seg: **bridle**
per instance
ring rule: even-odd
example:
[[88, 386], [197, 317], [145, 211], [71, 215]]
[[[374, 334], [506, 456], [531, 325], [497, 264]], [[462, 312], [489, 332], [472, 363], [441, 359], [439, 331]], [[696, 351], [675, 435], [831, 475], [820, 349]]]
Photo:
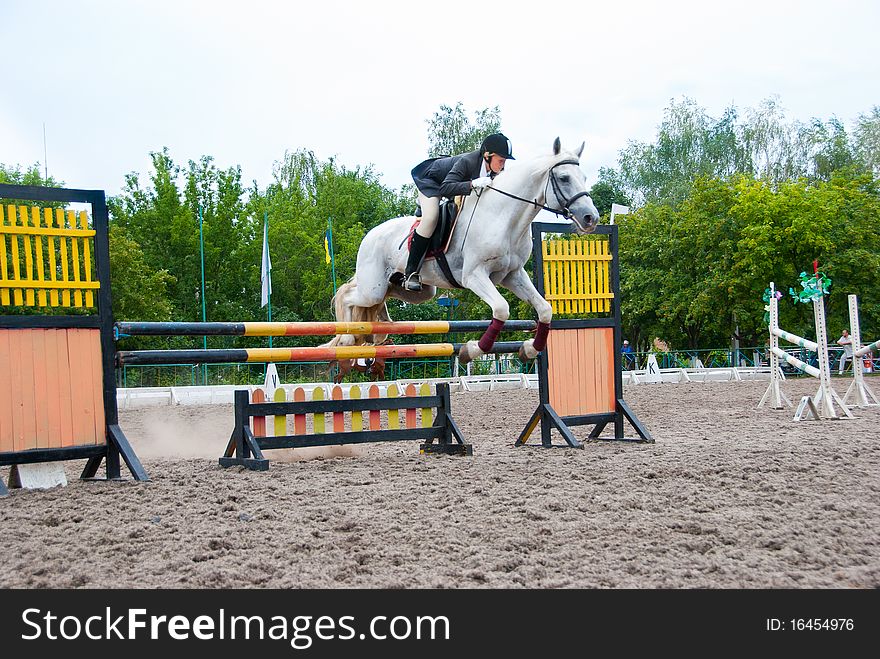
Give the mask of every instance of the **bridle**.
[[548, 188], [552, 185], [554, 195], [557, 201], [561, 203], [561, 208], [557, 209], [541, 204], [536, 200], [529, 200], [491, 186], [486, 188], [494, 191], [508, 197], [533, 205], [538, 208], [555, 214], [568, 220], [572, 220], [574, 216], [569, 207], [578, 199], [582, 197], [589, 197], [589, 193], [585, 191], [578, 192], [570, 198], [566, 199], [556, 178], [553, 170], [557, 167], [564, 165], [572, 165], [579, 166], [579, 161], [572, 159], [567, 159], [559, 162], [553, 165], [549, 170], [548, 180], [545, 186], [545, 193], [544, 197], [546, 201]]

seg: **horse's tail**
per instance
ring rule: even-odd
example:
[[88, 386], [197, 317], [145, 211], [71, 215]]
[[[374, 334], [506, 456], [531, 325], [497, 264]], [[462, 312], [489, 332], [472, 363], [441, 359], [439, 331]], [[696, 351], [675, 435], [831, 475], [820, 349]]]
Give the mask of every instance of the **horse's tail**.
[[[349, 292], [356, 287], [356, 282], [354, 277], [340, 286], [330, 302], [334, 311], [337, 322], [374, 322], [390, 320], [385, 301], [371, 307], [361, 307], [348, 304], [346, 300]], [[367, 337], [348, 335], [337, 335], [322, 346], [335, 347], [341, 345], [349, 345], [364, 344]], [[385, 339], [388, 335], [377, 335], [372, 338], [376, 344]]]

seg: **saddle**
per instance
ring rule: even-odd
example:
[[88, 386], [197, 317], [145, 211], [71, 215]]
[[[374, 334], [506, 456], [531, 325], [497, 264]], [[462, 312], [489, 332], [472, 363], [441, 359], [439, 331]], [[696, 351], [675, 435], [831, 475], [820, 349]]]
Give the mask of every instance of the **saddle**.
[[[431, 236], [425, 259], [436, 258], [441, 254], [445, 254], [448, 247], [458, 214], [459, 206], [454, 200], [442, 199], [439, 205], [439, 219], [434, 232]], [[407, 239], [407, 248], [411, 248], [414, 233], [420, 222], [418, 219], [411, 227]], [[414, 216], [419, 218], [423, 215], [419, 205]]]

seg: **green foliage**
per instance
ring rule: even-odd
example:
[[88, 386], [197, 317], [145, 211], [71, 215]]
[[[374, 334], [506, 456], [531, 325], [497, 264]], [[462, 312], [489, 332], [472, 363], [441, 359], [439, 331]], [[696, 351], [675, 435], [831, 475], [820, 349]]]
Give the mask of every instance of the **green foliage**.
[[[0, 184], [53, 187], [63, 187], [64, 183], [56, 180], [51, 176], [45, 179], [41, 172], [39, 163], [35, 163], [23, 171], [20, 165], [10, 166], [0, 163]], [[45, 206], [47, 204], [43, 203], [41, 205]]]
[[488, 108], [475, 112], [473, 122], [468, 119], [462, 103], [458, 102], [454, 108], [442, 104], [429, 122], [429, 157], [458, 154], [478, 149], [484, 138], [489, 134], [500, 132], [500, 111], [497, 106], [491, 109]]
[[674, 99], [666, 110], [654, 143], [629, 142], [619, 155], [620, 180], [628, 193], [638, 203], [680, 203], [690, 195], [695, 180], [700, 177], [727, 179], [735, 175], [755, 176], [776, 185], [801, 178], [828, 181], [834, 173], [850, 170], [852, 175], [876, 171], [880, 149], [880, 111], [876, 107], [872, 115], [860, 117], [854, 140], [849, 137], [841, 122], [833, 117], [827, 121], [813, 119], [807, 124], [788, 120], [777, 99], [767, 99], [754, 109], [746, 110], [743, 120], [734, 106], [726, 109], [720, 118], [713, 118], [692, 99], [686, 98], [677, 103]]
[[[762, 306], [755, 301], [756, 291], [763, 291], [772, 280], [781, 289], [798, 281], [798, 274], [817, 259], [823, 271], [833, 277], [836, 285], [825, 302], [830, 323], [845, 325], [846, 293], [860, 294], [860, 311], [866, 328], [878, 326], [876, 281], [880, 271], [880, 234], [876, 230], [880, 216], [880, 204], [875, 181], [868, 175], [857, 177], [833, 176], [830, 182], [812, 182], [804, 179], [775, 186], [747, 175], [724, 181], [714, 178], [696, 178], [691, 195], [676, 207], [658, 203], [649, 204], [620, 220], [621, 283], [624, 332], [631, 337], [658, 335], [686, 347], [726, 344], [738, 324], [745, 343], [759, 346], [766, 332]], [[780, 307], [781, 325], [797, 333], [810, 332], [812, 312]]]
[[172, 321], [172, 306], [168, 298], [168, 289], [175, 279], [165, 270], [154, 270], [147, 265], [143, 252], [138, 244], [127, 236], [124, 228], [117, 226], [112, 226], [109, 233], [111, 280], [114, 317], [120, 319], [134, 319], [146, 321]]
[[590, 190], [590, 195], [601, 216], [606, 217], [610, 214], [613, 203], [629, 206], [633, 201], [628, 194], [618, 172], [610, 168], [600, 167], [597, 181]]
[[[632, 214], [619, 216], [623, 331], [635, 347], [660, 336], [675, 348], [726, 345], [738, 326], [741, 345], [762, 345], [767, 333], [763, 306], [757, 299], [772, 281], [780, 291], [797, 285], [799, 272], [811, 271], [814, 258], [835, 284], [825, 299], [830, 334], [847, 326], [847, 293], [858, 293], [863, 334], [874, 339], [880, 328], [880, 187], [880, 106], [859, 118], [851, 135], [837, 119], [790, 122], [775, 98], [741, 114], [732, 106], [715, 119], [693, 101], [687, 98], [668, 107], [654, 142], [627, 144], [615, 168], [602, 167], [591, 193], [600, 213], [607, 216], [613, 202], [630, 206]], [[209, 155], [180, 167], [166, 149], [151, 154], [152, 169], [143, 184], [135, 173], [126, 176], [122, 194], [108, 200], [111, 217], [111, 266], [115, 316], [127, 320], [202, 320], [200, 215], [205, 257], [205, 305], [207, 321], [263, 320], [268, 311], [260, 306], [260, 268], [264, 218], [268, 218], [273, 281], [272, 318], [281, 321], [332, 319], [333, 273], [325, 258], [324, 234], [332, 226], [337, 286], [354, 275], [357, 251], [366, 232], [387, 219], [411, 214], [415, 206], [415, 188], [387, 189], [369, 167], [349, 169], [332, 160], [321, 161], [310, 151], [285, 152], [274, 168], [272, 183], [263, 189], [244, 187], [238, 166], [222, 169]], [[499, 108], [480, 110], [470, 120], [460, 102], [453, 107], [441, 106], [429, 121], [429, 154], [458, 153], [477, 148], [484, 135], [501, 129]], [[436, 304], [408, 305], [391, 300], [388, 309], [395, 320], [427, 320], [447, 317], [447, 309]], [[813, 322], [811, 305], [780, 304], [781, 325], [790, 331], [809, 336]], [[470, 291], [455, 291], [459, 304], [448, 316], [455, 319], [488, 318], [488, 306]], [[36, 164], [28, 168], [0, 166], [0, 182], [30, 185], [59, 185], [52, 179], [44, 181]], [[266, 344], [264, 339], [215, 337], [208, 340], [211, 348]], [[533, 309], [504, 290], [514, 319], [534, 318]], [[167, 340], [174, 347], [202, 344], [200, 338]]]
[[875, 177], [880, 176], [880, 106], [874, 106], [870, 113], [859, 116], [854, 133], [854, 149], [857, 162], [868, 172], [872, 172]]

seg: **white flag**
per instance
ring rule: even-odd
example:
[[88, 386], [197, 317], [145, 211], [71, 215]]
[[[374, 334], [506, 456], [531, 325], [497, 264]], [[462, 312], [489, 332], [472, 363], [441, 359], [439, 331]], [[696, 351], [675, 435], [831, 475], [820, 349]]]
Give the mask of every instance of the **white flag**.
[[265, 307], [269, 302], [269, 298], [271, 294], [271, 262], [269, 254], [268, 239], [268, 220], [264, 221], [264, 238], [262, 252], [261, 281], [262, 286], [261, 303], [261, 307]]
[[629, 207], [621, 205], [616, 203], [612, 203], [611, 213], [610, 218], [610, 224], [613, 224], [615, 215], [624, 215], [629, 213]]

